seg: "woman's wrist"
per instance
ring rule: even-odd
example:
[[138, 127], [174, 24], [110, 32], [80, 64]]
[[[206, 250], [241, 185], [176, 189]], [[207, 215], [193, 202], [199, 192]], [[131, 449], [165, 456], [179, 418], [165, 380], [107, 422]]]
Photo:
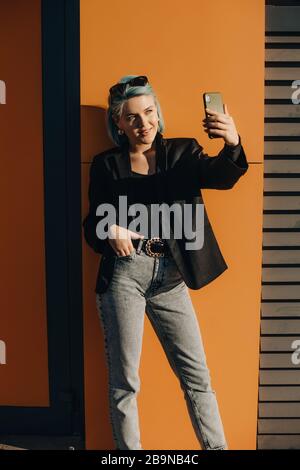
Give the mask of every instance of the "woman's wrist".
[[225, 145], [227, 145], [229, 147], [234, 148], [238, 146], [239, 144], [240, 146], [240, 137], [238, 134], [238, 139], [233, 142], [226, 142], [225, 140]]

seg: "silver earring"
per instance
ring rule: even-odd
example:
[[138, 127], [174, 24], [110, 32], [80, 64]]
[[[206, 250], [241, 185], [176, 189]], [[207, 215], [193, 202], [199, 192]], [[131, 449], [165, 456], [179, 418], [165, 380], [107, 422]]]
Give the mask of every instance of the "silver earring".
[[118, 134], [120, 135], [124, 134], [124, 131], [120, 129], [118, 129]]

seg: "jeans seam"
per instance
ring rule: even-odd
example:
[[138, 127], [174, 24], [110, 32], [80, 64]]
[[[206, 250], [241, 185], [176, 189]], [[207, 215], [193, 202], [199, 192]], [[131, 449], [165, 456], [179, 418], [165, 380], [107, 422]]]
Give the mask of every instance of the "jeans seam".
[[206, 450], [210, 450], [213, 448], [212, 447], [209, 440], [205, 434], [203, 430], [204, 428], [196, 401], [194, 400], [193, 393], [192, 389], [185, 384], [186, 388], [187, 395], [189, 398], [192, 406], [198, 419], [196, 422], [197, 426], [198, 424], [198, 428], [203, 440], [204, 445]]
[[108, 365], [109, 387], [109, 412], [112, 431], [113, 436], [116, 446], [118, 447], [119, 443], [118, 436], [117, 438], [116, 428], [114, 420], [112, 405], [111, 404], [113, 399], [112, 394], [112, 379], [111, 360], [108, 346], [107, 337], [107, 330], [105, 322], [103, 313], [101, 307], [101, 299], [100, 295], [96, 295], [97, 303], [97, 307], [102, 320], [104, 332], [104, 342], [107, 361]]
[[[152, 282], [150, 286], [147, 290], [147, 295], [150, 295], [155, 294], [155, 291], [160, 288], [163, 283], [165, 276], [166, 266], [165, 259], [163, 256], [163, 263], [164, 263], [162, 272], [160, 280], [156, 277]], [[157, 273], [158, 275], [160, 268], [160, 263], [159, 265], [160, 260], [158, 258], [158, 267], [156, 275]]]

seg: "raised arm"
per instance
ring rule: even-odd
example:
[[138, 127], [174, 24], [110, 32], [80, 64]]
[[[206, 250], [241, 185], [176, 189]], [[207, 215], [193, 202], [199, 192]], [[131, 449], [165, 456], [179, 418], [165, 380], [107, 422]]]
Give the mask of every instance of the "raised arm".
[[200, 188], [225, 189], [230, 189], [247, 170], [248, 165], [244, 150], [241, 144], [241, 140], [236, 128], [233, 117], [229, 114], [227, 105], [224, 103], [224, 113], [222, 113], [206, 108], [207, 118], [203, 119], [204, 131], [217, 137], [222, 137], [224, 141], [224, 146], [217, 156], [209, 157], [198, 143], [196, 139], [192, 139], [192, 163], [196, 174], [197, 182]]
[[241, 144], [240, 135], [238, 145], [232, 146], [225, 144], [217, 156], [209, 156], [203, 151], [203, 147], [199, 144], [197, 140], [193, 138], [191, 142], [191, 162], [192, 168], [191, 170], [197, 180], [197, 184], [199, 188], [224, 189], [228, 189], [232, 188], [242, 175], [245, 174], [248, 168], [248, 164], [244, 150]]

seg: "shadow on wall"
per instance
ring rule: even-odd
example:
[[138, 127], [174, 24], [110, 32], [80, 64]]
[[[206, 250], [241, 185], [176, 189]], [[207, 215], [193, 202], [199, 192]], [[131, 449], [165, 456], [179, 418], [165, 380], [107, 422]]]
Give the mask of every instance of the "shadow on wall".
[[[105, 342], [96, 307], [94, 288], [99, 264], [101, 260], [101, 254], [96, 254], [87, 246], [83, 234], [83, 286], [84, 316], [85, 392], [85, 404], [86, 436], [86, 449], [105, 450], [114, 449], [113, 439], [109, 413], [108, 388], [108, 371], [106, 366], [105, 347]], [[86, 215], [88, 208], [88, 192], [90, 163], [97, 154], [115, 146], [108, 136], [105, 120], [106, 109], [100, 107], [83, 105], [81, 109], [81, 151], [82, 185], [82, 219]]]
[[115, 146], [114, 142], [111, 141], [108, 135], [105, 122], [106, 109], [100, 107], [83, 105], [81, 108], [81, 162], [90, 162], [96, 154]]

